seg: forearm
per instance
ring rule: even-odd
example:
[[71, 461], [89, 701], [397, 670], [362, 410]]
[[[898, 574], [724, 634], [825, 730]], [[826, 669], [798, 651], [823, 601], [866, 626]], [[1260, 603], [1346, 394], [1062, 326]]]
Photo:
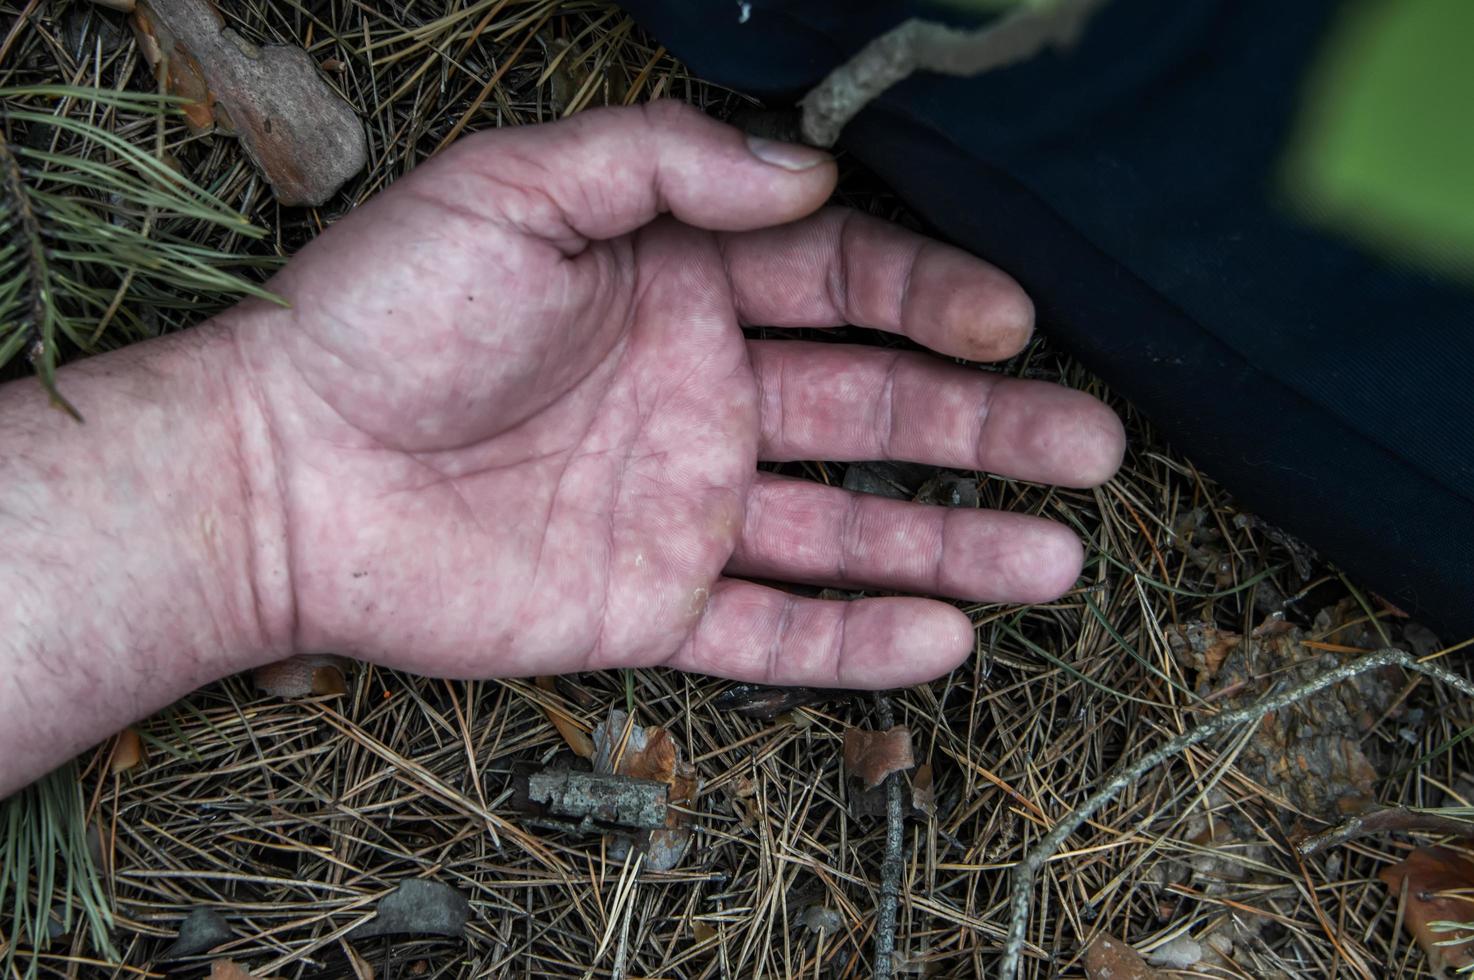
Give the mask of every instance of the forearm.
[[59, 384], [87, 421], [81, 425], [51, 406], [38, 384], [27, 379], [0, 387], [0, 680], [0, 798], [123, 726], [212, 680], [286, 654], [291, 634], [285, 551], [269, 474], [269, 436], [240, 373], [229, 328], [216, 323], [90, 360], [60, 372]]

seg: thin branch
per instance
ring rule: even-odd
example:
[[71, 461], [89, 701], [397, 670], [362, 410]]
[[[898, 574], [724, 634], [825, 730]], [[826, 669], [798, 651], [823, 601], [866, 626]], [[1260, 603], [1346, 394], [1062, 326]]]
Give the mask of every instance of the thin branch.
[[[881, 874], [881, 890], [877, 911], [877, 922], [874, 947], [874, 977], [878, 980], [889, 980], [893, 976], [898, 904], [904, 867], [902, 848], [904, 836], [903, 771], [898, 769], [887, 776], [885, 782], [887, 811], [886, 844]], [[878, 721], [882, 731], [889, 731], [895, 724], [890, 700], [882, 694], [877, 696]]]
[[1403, 650], [1385, 648], [1333, 669], [1291, 689], [1269, 695], [1254, 704], [1219, 714], [1169, 741], [1128, 765], [1122, 764], [1092, 796], [1062, 820], [1015, 866], [1011, 890], [1009, 931], [997, 975], [1004, 980], [1012, 980], [1017, 974], [1032, 904], [1035, 877], [1069, 836], [1119, 793], [1153, 769], [1187, 749], [1242, 724], [1255, 723], [1269, 713], [1301, 701], [1329, 687], [1372, 670], [1395, 665], [1429, 676], [1474, 698], [1474, 682], [1435, 665], [1422, 662]]
[[43, 285], [48, 277], [45, 253], [40, 226], [24, 184], [19, 163], [15, 158], [3, 133], [0, 133], [0, 167], [3, 171], [4, 191], [14, 207], [24, 244], [28, 274], [26, 283], [27, 307], [22, 319], [27, 336], [27, 347], [33, 360], [44, 347], [41, 331], [46, 309], [43, 294]]
[[1397, 806], [1353, 816], [1334, 827], [1305, 839], [1296, 845], [1296, 850], [1303, 856], [1362, 837], [1385, 832], [1421, 832], [1468, 837], [1474, 837], [1474, 820], [1450, 816], [1434, 811], [1413, 809]]
[[1062, 49], [1074, 44], [1091, 15], [1106, 0], [1054, 0], [1021, 7], [978, 29], [964, 30], [921, 19], [910, 19], [865, 45], [856, 55], [830, 73], [801, 100], [803, 136], [811, 145], [833, 146], [845, 124], [873, 99], [917, 70], [957, 76], [972, 76], [1026, 61], [1048, 47]]

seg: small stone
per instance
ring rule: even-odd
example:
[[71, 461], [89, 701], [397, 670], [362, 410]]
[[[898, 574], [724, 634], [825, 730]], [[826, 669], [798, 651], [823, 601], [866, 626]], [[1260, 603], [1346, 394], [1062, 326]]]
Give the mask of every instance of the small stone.
[[842, 913], [835, 909], [825, 906], [811, 905], [803, 912], [803, 925], [811, 931], [823, 935], [828, 935], [839, 931], [844, 928], [845, 921]]
[[206, 907], [197, 907], [190, 912], [181, 923], [177, 939], [162, 953], [161, 960], [173, 960], [200, 954], [233, 939], [233, 933], [227, 922], [219, 912]]
[[408, 879], [401, 882], [394, 890], [379, 901], [375, 918], [355, 928], [348, 936], [353, 940], [393, 934], [436, 935], [462, 939], [470, 913], [469, 901], [463, 893], [441, 882], [428, 879]]
[[1148, 955], [1148, 961], [1152, 966], [1173, 969], [1187, 969], [1200, 961], [1204, 957], [1202, 944], [1186, 936], [1180, 936], [1151, 951]]

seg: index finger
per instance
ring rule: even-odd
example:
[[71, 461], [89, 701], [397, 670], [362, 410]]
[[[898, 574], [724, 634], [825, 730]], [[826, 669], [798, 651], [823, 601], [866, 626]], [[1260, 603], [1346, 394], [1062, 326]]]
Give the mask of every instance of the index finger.
[[749, 325], [793, 327], [827, 327], [851, 324], [902, 334], [933, 351], [976, 361], [998, 361], [1020, 351], [1033, 333], [1034, 307], [1025, 292], [1010, 276], [990, 264], [967, 253], [857, 211], [832, 207], [812, 216], [778, 227], [723, 235], [719, 238], [738, 317]]

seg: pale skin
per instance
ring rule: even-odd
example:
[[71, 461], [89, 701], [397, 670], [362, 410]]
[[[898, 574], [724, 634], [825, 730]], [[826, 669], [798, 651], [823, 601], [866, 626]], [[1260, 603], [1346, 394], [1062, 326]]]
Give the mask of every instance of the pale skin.
[[28, 381], [0, 388], [0, 796], [124, 726], [219, 677], [301, 652], [330, 651], [440, 677], [493, 677], [660, 665], [765, 683], [883, 688], [925, 681], [956, 667], [975, 647], [968, 618], [944, 601], [890, 596], [843, 602], [804, 598], [753, 580], [798, 582], [999, 602], [1047, 601], [1069, 590], [1079, 574], [1083, 548], [1068, 529], [1033, 516], [905, 504], [757, 472], [758, 461], [904, 459], [1080, 488], [1105, 482], [1120, 464], [1125, 439], [1117, 417], [1089, 396], [1047, 383], [1013, 380], [923, 354], [834, 344], [744, 340], [740, 325], [828, 327], [851, 323], [899, 333], [940, 354], [987, 362], [1018, 352], [1032, 331], [1032, 305], [1014, 281], [981, 260], [862, 215], [822, 208], [837, 178], [831, 158], [804, 148], [759, 143], [681, 106], [591, 112], [569, 122], [470, 136], [331, 228], [270, 283], [290, 309], [250, 302], [190, 331], [69, 366], [58, 381], [88, 422], [76, 425]]

